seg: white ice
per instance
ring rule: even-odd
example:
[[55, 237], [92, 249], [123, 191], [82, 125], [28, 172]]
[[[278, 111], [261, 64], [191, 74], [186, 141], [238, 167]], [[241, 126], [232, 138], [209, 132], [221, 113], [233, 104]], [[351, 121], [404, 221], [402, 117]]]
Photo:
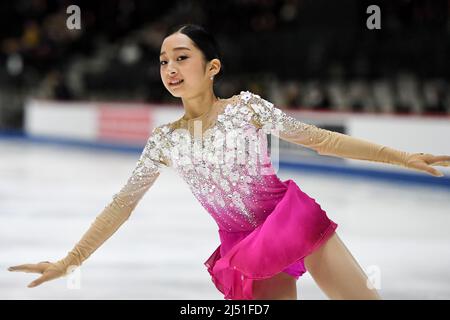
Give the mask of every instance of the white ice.
[[[203, 263], [219, 244], [216, 224], [195, 199], [186, 185], [172, 169], [166, 169], [141, 201], [129, 220], [71, 276], [54, 280], [33, 288], [26, 287], [38, 274], [7, 271], [8, 266], [62, 258], [82, 236], [99, 213], [126, 181], [140, 155], [14, 141], [0, 140], [0, 299], [223, 299], [222, 294], [215, 288]], [[321, 175], [297, 171], [279, 171], [279, 177], [283, 180], [291, 178], [308, 194], [316, 200], [338, 226], [337, 233], [378, 288], [383, 299], [450, 299], [450, 191], [443, 188], [373, 181], [329, 175]], [[310, 274], [306, 273], [297, 281], [298, 299], [328, 299], [316, 284]]]

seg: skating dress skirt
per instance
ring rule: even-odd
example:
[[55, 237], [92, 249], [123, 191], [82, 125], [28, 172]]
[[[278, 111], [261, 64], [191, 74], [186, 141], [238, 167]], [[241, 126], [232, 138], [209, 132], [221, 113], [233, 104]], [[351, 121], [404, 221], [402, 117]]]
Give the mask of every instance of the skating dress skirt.
[[275, 175], [267, 178], [273, 180], [271, 184], [272, 192], [265, 194], [274, 196], [267, 197], [266, 205], [272, 209], [260, 224], [252, 230], [238, 231], [230, 231], [219, 228], [220, 244], [210, 257], [204, 262], [215, 286], [223, 294], [225, 299], [236, 300], [253, 300], [253, 280], [259, 280], [269, 278], [281, 272], [286, 273], [297, 279], [307, 271], [303, 259], [328, 240], [336, 229], [338, 224], [329, 219], [326, 213], [316, 201], [301, 190], [293, 180], [280, 181]]

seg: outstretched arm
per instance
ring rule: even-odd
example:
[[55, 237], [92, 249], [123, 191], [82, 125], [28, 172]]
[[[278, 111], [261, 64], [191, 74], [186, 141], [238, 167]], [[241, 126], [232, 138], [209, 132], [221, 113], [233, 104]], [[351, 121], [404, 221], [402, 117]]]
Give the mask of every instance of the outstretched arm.
[[336, 132], [322, 129], [310, 124], [303, 123], [288, 115], [268, 101], [256, 95], [246, 91], [243, 96], [248, 106], [254, 112], [253, 123], [257, 126], [263, 129], [268, 133], [272, 133], [287, 141], [305, 146], [316, 151], [319, 155], [326, 155], [344, 158], [363, 160], [393, 164], [429, 173], [436, 176], [443, 176], [443, 174], [430, 165], [450, 166], [450, 156], [435, 156], [430, 154], [420, 153], [409, 153]]
[[29, 264], [17, 266], [9, 268], [10, 271], [38, 272], [43, 275], [31, 283], [28, 287], [34, 287], [44, 282], [68, 274], [71, 268], [79, 266], [109, 238], [113, 235], [116, 231], [130, 216], [132, 212], [140, 200], [149, 188], [153, 185], [160, 173], [159, 169], [163, 165], [161, 152], [157, 147], [157, 139], [156, 130], [154, 129], [129, 179], [119, 192], [113, 195], [113, 200], [105, 207], [79, 241], [67, 255], [66, 257], [54, 263], [47, 261], [36, 264]]

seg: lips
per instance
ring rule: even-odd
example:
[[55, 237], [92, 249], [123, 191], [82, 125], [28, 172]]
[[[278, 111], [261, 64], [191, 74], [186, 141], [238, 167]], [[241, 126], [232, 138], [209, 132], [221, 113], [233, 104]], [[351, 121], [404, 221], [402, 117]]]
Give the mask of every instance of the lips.
[[173, 86], [181, 84], [184, 80], [183, 79], [180, 79], [176, 80], [171, 80], [169, 81], [169, 85]]

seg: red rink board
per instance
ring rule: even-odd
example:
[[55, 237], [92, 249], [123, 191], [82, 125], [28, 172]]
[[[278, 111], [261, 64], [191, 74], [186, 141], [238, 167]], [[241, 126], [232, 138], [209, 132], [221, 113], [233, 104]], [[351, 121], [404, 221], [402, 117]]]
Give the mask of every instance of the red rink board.
[[97, 138], [102, 141], [126, 143], [141, 144], [145, 143], [149, 137], [151, 126], [151, 109], [144, 107], [135, 107], [111, 105], [99, 105], [98, 122], [98, 129]]

